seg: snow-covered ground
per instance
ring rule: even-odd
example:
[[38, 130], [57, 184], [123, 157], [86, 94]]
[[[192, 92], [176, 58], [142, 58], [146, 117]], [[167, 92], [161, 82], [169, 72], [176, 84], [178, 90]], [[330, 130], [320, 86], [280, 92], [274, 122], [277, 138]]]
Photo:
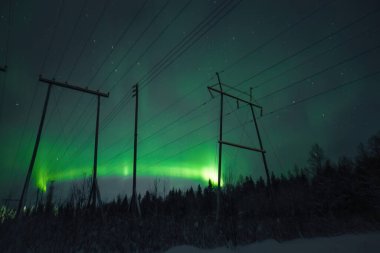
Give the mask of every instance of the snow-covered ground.
[[299, 239], [280, 243], [274, 240], [269, 240], [235, 248], [235, 249], [220, 248], [204, 250], [205, 249], [200, 249], [190, 246], [181, 246], [175, 247], [167, 251], [167, 253], [231, 253], [235, 252], [244, 253], [292, 253], [296, 252], [319, 253], [368, 253], [376, 253], [380, 252], [380, 233], [371, 234], [347, 235], [325, 238]]

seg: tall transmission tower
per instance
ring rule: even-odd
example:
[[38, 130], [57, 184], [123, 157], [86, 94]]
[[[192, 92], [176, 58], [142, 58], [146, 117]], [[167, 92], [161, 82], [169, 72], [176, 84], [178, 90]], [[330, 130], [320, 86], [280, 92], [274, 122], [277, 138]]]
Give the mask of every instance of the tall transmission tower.
[[18, 218], [20, 214], [22, 208], [24, 204], [24, 198], [27, 193], [35, 161], [37, 154], [40, 141], [41, 137], [48, 105], [51, 91], [52, 87], [56, 86], [85, 93], [97, 96], [97, 108], [96, 131], [95, 137], [94, 160], [92, 180], [92, 186], [88, 203], [94, 205], [95, 207], [97, 198], [101, 204], [99, 189], [97, 182], [97, 167], [98, 145], [99, 116], [100, 110], [100, 97], [109, 97], [109, 93], [104, 93], [73, 85], [71, 85], [66, 82], [58, 82], [53, 79], [47, 79], [40, 76], [38, 81], [48, 84], [48, 86], [41, 118], [32, 156], [27, 173], [23, 188], [19, 202], [16, 214], [16, 218]]
[[[241, 93], [245, 92], [238, 90], [232, 86], [222, 83], [220, 79], [219, 73], [216, 73], [218, 81], [216, 85], [209, 86], [207, 87], [212, 97], [214, 92], [220, 94], [220, 109], [219, 132], [219, 137], [218, 144], [219, 142], [218, 161], [218, 181], [217, 200], [216, 219], [218, 222], [220, 215], [221, 184], [222, 162], [222, 149], [223, 145], [226, 145], [238, 148], [252, 151], [261, 153], [264, 167], [267, 179], [267, 183], [270, 190], [271, 185], [268, 166], [265, 154], [266, 152], [264, 149], [262, 142], [255, 112], [254, 108], [259, 108], [262, 116], [262, 107], [252, 102], [252, 89], [249, 91], [250, 101], [241, 98], [231, 94], [224, 91], [223, 87], [228, 87]], [[245, 146], [243, 145], [230, 142], [223, 139], [223, 120], [224, 98], [226, 97], [235, 100], [239, 107], [239, 103], [245, 104], [249, 106], [252, 114], [254, 125], [259, 143], [259, 148]], [[219, 89], [215, 88], [217, 85]]]

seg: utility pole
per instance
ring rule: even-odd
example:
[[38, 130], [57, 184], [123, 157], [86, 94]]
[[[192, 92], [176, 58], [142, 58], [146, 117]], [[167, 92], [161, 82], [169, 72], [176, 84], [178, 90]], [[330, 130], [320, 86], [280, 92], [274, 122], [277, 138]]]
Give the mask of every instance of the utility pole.
[[[220, 208], [221, 188], [221, 177], [222, 157], [222, 150], [223, 130], [223, 113], [224, 97], [223, 93], [221, 93], [220, 100], [220, 115], [219, 134], [219, 150], [218, 169], [218, 181], [217, 200], [217, 205], [216, 218], [217, 222], [219, 220]], [[220, 79], [219, 73], [216, 73], [220, 90], [221, 91], [223, 91], [223, 88]]]
[[[226, 92], [223, 90], [223, 86], [228, 87], [238, 92], [246, 94], [245, 92], [238, 90], [232, 86], [228, 85], [222, 83], [220, 79], [219, 73], [216, 73], [218, 81], [217, 85], [209, 86], [207, 87], [212, 97], [214, 97], [212, 93], [214, 92], [220, 94], [220, 115], [219, 138], [218, 142], [219, 144], [219, 149], [218, 172], [218, 186], [217, 197], [216, 218], [217, 222], [220, 217], [220, 208], [221, 182], [220, 182], [222, 170], [222, 145], [226, 145], [238, 148], [252, 151], [261, 153], [267, 179], [267, 183], [270, 189], [271, 187], [269, 172], [265, 155], [266, 151], [264, 150], [258, 126], [255, 113], [253, 108], [259, 108], [262, 114], [262, 107], [252, 102], [252, 90], [251, 88], [249, 94], [250, 101], [241, 98]], [[223, 140], [223, 103], [224, 97], [227, 97], [236, 100], [239, 109], [239, 103], [248, 104], [246, 105], [250, 106], [258, 140], [259, 140], [259, 148], [251, 147], [246, 146], [230, 142]], [[219, 89], [214, 88], [218, 85]]]
[[[40, 74], [39, 81], [48, 84], [48, 88], [46, 93], [44, 105], [40, 122], [38, 132], [35, 143], [31, 160], [29, 166], [27, 174], [19, 202], [16, 214], [16, 218], [18, 218], [21, 212], [21, 210], [24, 204], [24, 199], [27, 193], [35, 161], [37, 154], [40, 141], [44, 124], [45, 118], [50, 96], [51, 90], [53, 86], [56, 86], [90, 94], [98, 96], [98, 116], [99, 118], [99, 108], [100, 104], [99, 97], [109, 97], [109, 93], [104, 93], [97, 91], [91, 90], [77, 86], [68, 84], [67, 82], [59, 82], [54, 79], [49, 79], [43, 78]], [[96, 138], [94, 165], [94, 170], [95, 174], [93, 174], [93, 182], [96, 181], [97, 152], [97, 145], [98, 131], [95, 138]], [[98, 117], [97, 119], [97, 127], [98, 129], [99, 119]], [[96, 185], [97, 188], [97, 182]]]
[[255, 114], [254, 109], [252, 105], [250, 105], [251, 112], [253, 117], [254, 124], [256, 131], [259, 143], [260, 149], [260, 150], [264, 151], [264, 152], [259, 152], [261, 153], [263, 162], [266, 175], [267, 179], [267, 183], [269, 187], [269, 188], [271, 192], [271, 182], [269, 174], [269, 171], [267, 163], [266, 157], [262, 142], [260, 133], [259, 128], [257, 123], [257, 119]]
[[97, 171], [98, 151], [98, 143], [99, 125], [100, 105], [100, 95], [97, 95], [97, 112], [95, 134], [94, 156], [93, 169], [92, 185], [91, 187], [90, 194], [88, 202], [88, 206], [90, 206], [91, 205], [94, 209], [96, 206], [97, 199], [100, 205], [102, 204], [98, 185], [97, 180]]
[[32, 156], [27, 173], [22, 192], [20, 198], [16, 214], [16, 218], [18, 218], [20, 214], [22, 208], [24, 204], [24, 199], [28, 189], [30, 181], [30, 179], [33, 169], [38, 149], [44, 123], [50, 95], [52, 84], [49, 84], [45, 98], [45, 100], [42, 115], [40, 121], [38, 132], [35, 143]]
[[133, 168], [133, 178], [132, 195], [130, 204], [129, 209], [130, 212], [134, 212], [132, 211], [132, 207], [135, 203], [139, 217], [141, 217], [141, 212], [139, 202], [137, 198], [136, 185], [137, 164], [137, 148], [138, 128], [138, 113], [139, 101], [138, 103], [139, 97], [139, 89], [138, 84], [134, 84], [132, 88], [132, 93], [133, 91], [132, 97], [135, 97], [135, 114], [134, 135], [134, 147]]
[[[4, 103], [3, 99], [4, 95], [3, 93], [5, 92], [5, 87], [6, 83], [4, 82], [2, 89], [2, 94], [0, 94], [0, 122], [2, 125], [2, 120], [3, 114], [2, 116], [3, 106], [3, 101]], [[5, 66], [0, 66], [0, 72], [4, 72], [4, 73], [6, 72], [8, 67], [6, 66], [8, 65], [3, 65]]]

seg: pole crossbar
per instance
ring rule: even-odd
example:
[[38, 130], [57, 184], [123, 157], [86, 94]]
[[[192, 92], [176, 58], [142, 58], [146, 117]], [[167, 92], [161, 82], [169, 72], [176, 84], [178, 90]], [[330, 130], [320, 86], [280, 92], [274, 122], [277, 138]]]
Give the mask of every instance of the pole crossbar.
[[42, 75], [39, 76], [39, 81], [57, 86], [74, 90], [79, 91], [86, 93], [103, 97], [109, 97], [109, 92], [107, 93], [102, 92], [88, 89], [89, 88], [83, 88], [79, 86], [73, 85], [71, 85], [66, 82], [60, 82], [53, 79], [47, 79], [42, 77]]
[[240, 144], [230, 143], [232, 142], [223, 141], [219, 140], [218, 142], [222, 144], [235, 147], [249, 150], [262, 153], [266, 153], [266, 151], [261, 149], [255, 148], [250, 147], [241, 145]]
[[258, 105], [246, 100], [235, 96], [220, 90], [213, 88], [215, 87], [210, 86], [206, 87], [211, 91], [221, 94], [234, 99], [241, 102], [249, 105], [260, 109], [261, 110], [263, 109], [262, 106]]
[[[224, 83], [220, 83], [221, 85], [229, 88], [230, 89], [238, 92], [245, 95], [250, 96], [251, 93], [248, 93], [239, 89], [238, 89], [231, 85]], [[214, 87], [219, 86], [219, 83], [217, 83], [212, 85], [209, 87]]]

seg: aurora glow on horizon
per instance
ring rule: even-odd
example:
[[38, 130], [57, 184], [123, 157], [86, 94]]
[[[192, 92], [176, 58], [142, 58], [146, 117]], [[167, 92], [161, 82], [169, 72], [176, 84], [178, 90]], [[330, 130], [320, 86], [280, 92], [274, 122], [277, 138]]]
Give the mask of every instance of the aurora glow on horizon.
[[[60, 1], [35, 1], [13, 0], [9, 47], [4, 36], [0, 36], [0, 65], [9, 65], [6, 73], [0, 72], [1, 97], [0, 166], [0, 197], [18, 198], [30, 160], [46, 91], [46, 84], [36, 82], [39, 75], [110, 93], [110, 97], [101, 99], [98, 172], [100, 182], [104, 182], [103, 189], [113, 188], [112, 178], [129, 179], [132, 174], [134, 106], [130, 92], [133, 84], [140, 82], [142, 88], [140, 97], [137, 177], [170, 179], [173, 186], [178, 180], [187, 180], [189, 184], [206, 186], [209, 180], [217, 182], [219, 98], [211, 99], [206, 87], [216, 83], [215, 72], [220, 72], [223, 83], [236, 86], [247, 93], [252, 86], [255, 101], [263, 106], [265, 116], [259, 119], [259, 125], [271, 172], [287, 174], [295, 165], [306, 166], [309, 148], [317, 141], [330, 159], [335, 160], [342, 156], [355, 154], [357, 145], [380, 130], [380, 118], [376, 116], [380, 107], [379, 75], [361, 78], [378, 70], [380, 55], [378, 26], [380, 17], [376, 11], [380, 2], [373, 0], [331, 0], [254, 1], [244, 0], [225, 16], [182, 54], [169, 59], [174, 61], [148, 82], [143, 78], [208, 15], [227, 2], [223, 1], [183, 0], [179, 1], [149, 0], [135, 20], [144, 1], [99, 0], [91, 1], [81, 10], [84, 0], [65, 0], [59, 16]], [[93, 162], [96, 103], [93, 97], [53, 87], [30, 187], [29, 198], [35, 194], [36, 187], [45, 191], [49, 180], [69, 185], [91, 175]], [[237, 108], [235, 100], [225, 100], [224, 139], [233, 142], [252, 147], [258, 147], [258, 141], [251, 121], [252, 117], [248, 108]], [[265, 177], [260, 154], [223, 146], [222, 176], [224, 183], [229, 175], [236, 181], [240, 176]], [[0, 34], [8, 34], [8, 0], [0, 4]], [[357, 79], [361, 80], [331, 92], [336, 87]], [[148, 189], [150, 185], [140, 185], [140, 189]]]
[[[184, 167], [174, 168], [159, 168], [145, 170], [138, 175], [144, 177], [173, 178], [182, 179], [184, 178], [195, 181], [204, 183], [210, 180], [213, 184], [217, 184], [217, 170], [215, 167], [195, 168], [188, 168]], [[65, 169], [64, 171], [56, 173], [50, 171], [46, 169], [41, 168], [37, 167], [36, 170], [36, 185], [40, 190], [45, 191], [47, 190], [47, 184], [52, 181], [63, 182], [67, 181], [71, 181], [90, 176], [92, 172], [92, 168], [79, 168]], [[115, 176], [122, 177], [131, 177], [131, 170], [127, 167], [121, 167], [118, 169], [113, 168], [111, 172], [107, 172], [107, 168], [101, 166], [98, 171], [98, 176], [103, 177]], [[221, 180], [221, 184], [223, 187], [223, 180]]]

